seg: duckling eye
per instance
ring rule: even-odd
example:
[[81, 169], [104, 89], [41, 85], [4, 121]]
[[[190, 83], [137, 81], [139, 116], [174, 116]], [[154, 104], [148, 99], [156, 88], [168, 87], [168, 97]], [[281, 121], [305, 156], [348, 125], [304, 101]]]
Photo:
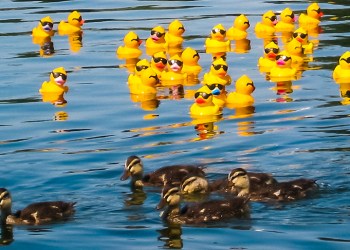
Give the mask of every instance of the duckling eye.
[[264, 52], [267, 54], [272, 51], [273, 53], [277, 54], [279, 51], [279, 49], [275, 48], [266, 48], [265, 47]]
[[212, 65], [215, 70], [219, 70], [221, 68], [225, 69], [223, 70], [226, 71], [228, 70], [228, 66], [226, 65], [218, 64], [216, 65], [212, 64]]
[[167, 63], [167, 59], [160, 57], [153, 57], [154, 62], [157, 63], [161, 61], [164, 65], [165, 64]]
[[163, 36], [164, 34], [165, 33], [161, 33], [153, 30], [151, 31], [151, 35], [155, 35], [154, 34], [159, 38]]
[[53, 28], [53, 23], [49, 22], [41, 22], [40, 20], [41, 25], [44, 26], [48, 25], [49, 27]]
[[219, 33], [223, 35], [226, 33], [226, 30], [221, 30], [223, 29], [214, 28], [216, 29], [212, 29], [212, 33], [214, 34]]
[[196, 92], [195, 94], [195, 98], [199, 98], [197, 97], [201, 96], [205, 99], [207, 99], [213, 94], [209, 93], [201, 92]]
[[57, 78], [61, 76], [62, 79], [65, 80], [67, 79], [67, 75], [63, 74], [64, 73], [55, 72], [51, 72], [54, 78]]
[[207, 83], [207, 87], [211, 90], [213, 90], [217, 87], [219, 90], [223, 90], [224, 86], [225, 85], [219, 84], [212, 84], [208, 85]]
[[346, 58], [348, 59], [342, 58], [341, 59], [341, 60], [346, 61], [348, 63], [350, 63], [350, 57]]

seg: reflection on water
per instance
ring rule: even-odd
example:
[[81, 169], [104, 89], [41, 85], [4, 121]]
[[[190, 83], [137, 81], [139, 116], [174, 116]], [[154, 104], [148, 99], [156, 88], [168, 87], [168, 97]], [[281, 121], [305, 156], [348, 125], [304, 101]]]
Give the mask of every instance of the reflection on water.
[[157, 230], [159, 234], [158, 240], [163, 241], [164, 243], [164, 247], [166, 248], [177, 249], [181, 249], [183, 246], [183, 241], [181, 237], [182, 233], [182, 230], [181, 225], [178, 224], [166, 223], [164, 228]]
[[0, 245], [2, 245], [2, 246], [11, 244], [14, 241], [13, 236], [13, 225], [1, 225], [1, 232]]

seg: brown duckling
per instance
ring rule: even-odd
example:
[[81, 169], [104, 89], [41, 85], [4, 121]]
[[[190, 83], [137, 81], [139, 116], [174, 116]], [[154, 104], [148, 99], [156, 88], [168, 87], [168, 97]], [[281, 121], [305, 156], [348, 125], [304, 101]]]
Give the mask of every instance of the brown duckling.
[[291, 201], [303, 198], [307, 196], [310, 192], [316, 190], [318, 186], [315, 180], [302, 178], [296, 179], [291, 181], [281, 182], [277, 182], [270, 185], [263, 186], [259, 188], [252, 189], [251, 183], [246, 171], [241, 168], [237, 168], [232, 171], [229, 177], [229, 181], [232, 186], [237, 190], [238, 196], [249, 196], [253, 200], [267, 200], [272, 199], [280, 201]]
[[143, 173], [143, 164], [141, 160], [138, 156], [133, 155], [133, 156], [128, 157], [125, 163], [125, 169], [123, 174], [120, 179], [123, 181], [127, 179], [131, 176], [132, 180], [131, 181], [132, 186], [136, 187], [149, 186], [163, 186], [166, 184], [180, 185], [183, 178], [189, 174], [194, 174], [198, 176], [205, 176], [205, 172], [204, 172], [202, 167], [193, 165], [177, 165], [165, 166], [145, 175]]
[[157, 206], [158, 210], [166, 206], [168, 207], [161, 214], [162, 219], [172, 223], [181, 224], [198, 224], [223, 220], [231, 218], [244, 218], [249, 214], [248, 197], [236, 197], [225, 200], [211, 200], [203, 202], [188, 204], [181, 208], [180, 207], [181, 197], [179, 188], [167, 185], [163, 188], [161, 200]]
[[181, 193], [186, 194], [188, 194], [201, 193], [201, 194], [209, 192], [209, 184], [207, 180], [203, 175], [199, 176], [195, 174], [188, 174], [190, 175], [186, 175], [182, 180], [180, 187]]
[[12, 201], [11, 196], [8, 190], [4, 188], [0, 188], [0, 202], [1, 218], [2, 224], [24, 224], [35, 225], [48, 223], [67, 219], [75, 212], [74, 208], [75, 202], [54, 201], [42, 202], [33, 203], [29, 205], [22, 210], [20, 210], [13, 214], [11, 213]]

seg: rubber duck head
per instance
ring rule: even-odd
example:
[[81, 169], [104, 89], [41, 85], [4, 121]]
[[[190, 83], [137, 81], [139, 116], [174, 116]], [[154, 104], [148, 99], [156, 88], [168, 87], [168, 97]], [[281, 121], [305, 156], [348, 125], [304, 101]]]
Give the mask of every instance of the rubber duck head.
[[67, 73], [63, 67], [58, 67], [60, 68], [55, 68], [50, 74], [50, 81], [56, 83], [58, 85], [62, 86], [66, 83], [67, 77]]
[[135, 32], [131, 31], [127, 33], [124, 38], [124, 43], [126, 47], [133, 48], [138, 48], [142, 43], [142, 41]]
[[279, 47], [276, 43], [272, 41], [273, 42], [271, 42], [266, 45], [265, 45], [264, 49], [264, 53], [265, 57], [269, 59], [274, 60], [279, 52]]
[[152, 29], [150, 33], [150, 38], [154, 41], [152, 42], [159, 43], [164, 43], [165, 41], [165, 29], [161, 26], [157, 26], [153, 28]]
[[313, 3], [309, 5], [307, 9], [307, 15], [316, 19], [320, 20], [320, 19], [323, 15], [323, 13], [320, 8], [318, 4], [317, 3]]
[[151, 61], [151, 65], [156, 68], [160, 70], [162, 70], [166, 67], [167, 63], [167, 58], [165, 52], [161, 51], [163, 52], [158, 52], [153, 55]]
[[294, 13], [290, 8], [286, 8], [281, 12], [280, 17], [281, 21], [286, 23], [290, 23], [293, 24], [296, 20], [296, 18]]
[[48, 33], [49, 32], [53, 30], [53, 21], [50, 16], [47, 16], [43, 18], [40, 21], [40, 25], [44, 31]]
[[200, 57], [197, 51], [194, 49], [190, 47], [186, 47], [188, 48], [184, 49], [181, 55], [181, 57], [183, 61], [184, 64], [191, 65], [197, 65], [198, 61], [199, 61]]
[[228, 67], [228, 66], [227, 62], [222, 59], [223, 58], [219, 58], [215, 60], [212, 63], [210, 70], [214, 75], [219, 75], [217, 76], [223, 77], [227, 75]]
[[196, 91], [194, 95], [195, 99], [195, 103], [200, 106], [205, 107], [203, 106], [208, 106], [213, 104], [213, 97], [211, 91], [207, 86], [204, 86], [202, 87]]
[[281, 68], [287, 68], [291, 67], [292, 63], [292, 59], [290, 54], [285, 50], [282, 50], [276, 57], [276, 65]]
[[83, 26], [84, 22], [85, 22], [82, 17], [80, 13], [78, 11], [75, 11], [71, 12], [68, 16], [68, 23], [74, 26], [79, 27]]
[[149, 67], [149, 68], [143, 70], [141, 74], [141, 78], [142, 84], [147, 86], [154, 87], [159, 83], [159, 78], [158, 78], [156, 73], [153, 69]]
[[270, 11], [265, 12], [262, 17], [262, 23], [264, 24], [272, 27], [276, 25], [278, 21], [276, 16], [274, 12], [272, 10], [268, 10]]
[[238, 78], [235, 84], [236, 92], [239, 93], [247, 95], [249, 95], [254, 92], [255, 88], [255, 86], [252, 80], [246, 75], [243, 75], [239, 78]]
[[294, 39], [298, 40], [300, 43], [305, 44], [308, 40], [308, 32], [303, 28], [301, 27], [299, 28], [293, 32], [293, 35], [292, 35]]
[[168, 70], [170, 71], [177, 72], [181, 72], [183, 66], [183, 62], [180, 56], [179, 55], [175, 55], [171, 57], [170, 57], [167, 63]]
[[341, 56], [339, 60], [339, 65], [342, 67], [340, 68], [346, 69], [350, 69], [350, 51], [345, 52], [342, 56]]
[[301, 56], [303, 55], [303, 48], [301, 43], [297, 40], [295, 39], [293, 39], [288, 43], [286, 48], [288, 52], [292, 55]]
[[135, 64], [135, 75], [141, 76], [141, 73], [145, 70], [149, 68], [150, 68], [150, 62], [148, 60], [144, 59], [143, 59], [139, 61]]
[[211, 38], [218, 41], [224, 41], [226, 36], [226, 30], [222, 24], [217, 24], [219, 25], [214, 26], [211, 31]]
[[176, 20], [173, 21], [169, 24], [168, 31], [170, 33], [177, 36], [181, 36], [185, 31], [185, 29], [183, 25], [180, 21], [176, 19]]
[[238, 29], [243, 31], [247, 30], [250, 26], [250, 24], [248, 18], [244, 15], [242, 14], [238, 16], [235, 20], [233, 26]]

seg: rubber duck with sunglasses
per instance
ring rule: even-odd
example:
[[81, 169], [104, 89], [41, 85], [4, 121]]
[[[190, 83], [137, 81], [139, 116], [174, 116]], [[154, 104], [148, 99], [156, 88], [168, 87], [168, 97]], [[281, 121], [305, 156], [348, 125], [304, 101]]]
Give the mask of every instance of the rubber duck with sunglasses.
[[128, 79], [128, 84], [140, 83], [141, 81], [141, 75], [143, 71], [151, 67], [149, 60], [143, 59], [137, 62], [134, 67], [134, 73], [129, 74]]
[[222, 114], [222, 109], [217, 105], [213, 103], [213, 95], [207, 86], [203, 86], [195, 92], [195, 102], [191, 105], [190, 109], [190, 113], [191, 115], [194, 119], [205, 116], [217, 116]]
[[230, 51], [230, 40], [226, 40], [226, 31], [225, 27], [221, 24], [218, 24], [212, 28], [210, 35], [210, 37], [205, 40], [205, 45], [207, 54], [208, 53], [219, 52], [223, 52]]
[[43, 82], [41, 87], [38, 91], [43, 94], [46, 93], [53, 93], [62, 94], [68, 92], [68, 86], [64, 86], [67, 80], [67, 73], [63, 67], [58, 67], [53, 70], [50, 74], [50, 79], [49, 81], [45, 81]]
[[68, 16], [68, 20], [66, 21], [62, 20], [58, 25], [58, 33], [61, 35], [70, 35], [78, 33], [82, 33], [82, 27], [85, 21], [84, 20], [81, 15], [78, 11], [72, 11]]
[[343, 84], [350, 83], [350, 51], [346, 51], [339, 59], [338, 64], [335, 68], [333, 72], [333, 78], [337, 84]]
[[136, 33], [132, 31], [129, 31], [124, 37], [123, 41], [124, 43], [125, 44], [118, 47], [116, 52], [119, 59], [133, 58], [137, 58], [141, 56], [142, 54], [142, 50], [139, 48], [142, 43], [142, 41]]
[[182, 85], [186, 82], [187, 74], [182, 72], [183, 62], [180, 56], [179, 55], [175, 55], [171, 57], [170, 57], [167, 62], [167, 70], [162, 72], [161, 75], [161, 85], [163, 86], [167, 86]]
[[150, 65], [151, 63], [151, 68], [156, 72], [159, 79], [161, 79], [161, 75], [164, 70], [166, 69], [167, 63], [167, 57], [165, 52], [163, 51], [162, 51], [155, 53], [151, 58], [151, 60]]
[[264, 73], [269, 72], [273, 66], [275, 66], [276, 57], [279, 52], [279, 47], [275, 42], [271, 41], [271, 42], [264, 46], [264, 56], [259, 58], [258, 63], [259, 68], [260, 72]]
[[209, 83], [216, 83], [226, 85], [230, 85], [232, 80], [230, 76], [231, 75], [226, 74], [228, 73], [228, 65], [226, 61], [222, 58], [220, 57], [212, 62], [212, 64], [210, 68], [210, 71], [204, 74], [203, 78], [203, 82], [204, 84]]
[[315, 27], [319, 26], [321, 17], [323, 16], [323, 12], [321, 11], [320, 7], [317, 3], [313, 3], [309, 5], [306, 11], [308, 13], [302, 13], [299, 18], [299, 25], [304, 28], [307, 29], [311, 29]]
[[150, 35], [146, 40], [145, 47], [146, 45], [146, 53], [151, 56], [156, 53], [162, 51], [164, 51], [166, 47], [165, 34], [165, 29], [161, 26], [157, 26], [151, 29]]
[[258, 22], [255, 27], [255, 31], [258, 38], [264, 38], [273, 35], [276, 30], [275, 27], [278, 22], [277, 18], [275, 14], [271, 9], [263, 14], [261, 22]]
[[39, 39], [43, 39], [49, 37], [54, 36], [55, 31], [54, 33], [53, 26], [54, 26], [53, 21], [50, 16], [46, 16], [40, 20], [37, 26], [33, 28], [32, 33], [33, 40], [35, 39], [33, 38]]
[[292, 58], [290, 54], [285, 50], [279, 53], [276, 57], [276, 62], [275, 66], [271, 68], [269, 76], [271, 81], [276, 82], [285, 81], [296, 80], [297, 76], [297, 71], [296, 69], [292, 67]]
[[299, 28], [293, 32], [292, 37], [293, 35], [293, 39], [295, 39], [301, 43], [303, 47], [303, 53], [306, 54], [312, 54], [314, 49], [314, 44], [308, 40], [308, 31], [301, 27]]

